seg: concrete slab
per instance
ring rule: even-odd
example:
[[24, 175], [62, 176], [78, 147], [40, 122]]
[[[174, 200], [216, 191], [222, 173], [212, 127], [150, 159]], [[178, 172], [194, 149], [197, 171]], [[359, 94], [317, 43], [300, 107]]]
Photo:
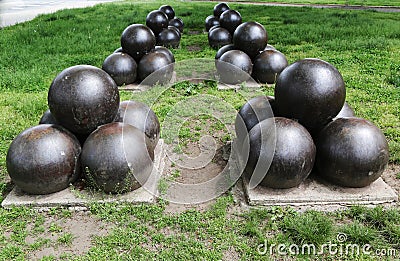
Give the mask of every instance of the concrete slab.
[[151, 203], [155, 202], [158, 191], [158, 183], [165, 164], [164, 159], [165, 155], [164, 142], [161, 138], [155, 150], [154, 166], [152, 174], [149, 180], [141, 188], [125, 194], [117, 195], [111, 195], [86, 189], [78, 191], [72, 187], [66, 189], [59, 192], [46, 195], [31, 195], [27, 194], [16, 187], [8, 194], [1, 204], [3, 208], [11, 208], [14, 206], [28, 206], [44, 210], [54, 207], [68, 207], [84, 209], [91, 203], [97, 202], [101, 203], [108, 202], [118, 202], [141, 203]]
[[265, 206], [278, 205], [301, 206], [333, 205], [376, 204], [390, 203], [398, 200], [398, 196], [394, 190], [380, 178], [368, 186], [363, 188], [347, 188], [336, 186], [314, 178], [309, 178], [297, 187], [289, 189], [274, 189], [258, 186], [253, 189], [249, 189], [248, 183], [247, 179], [243, 179], [243, 187], [248, 204], [252, 206]]

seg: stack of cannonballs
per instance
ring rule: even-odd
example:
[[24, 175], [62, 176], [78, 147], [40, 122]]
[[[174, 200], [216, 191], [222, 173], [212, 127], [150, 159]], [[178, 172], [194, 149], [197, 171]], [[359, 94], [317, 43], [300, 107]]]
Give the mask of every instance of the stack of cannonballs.
[[159, 138], [160, 126], [157, 118], [153, 111], [145, 104], [133, 101], [120, 101], [119, 91], [115, 82], [104, 70], [88, 65], [77, 65], [65, 69], [55, 77], [48, 92], [48, 103], [49, 109], [42, 117], [39, 125], [26, 129], [15, 138], [9, 148], [6, 159], [7, 169], [12, 181], [22, 190], [31, 194], [48, 194], [62, 190], [81, 177], [90, 185], [107, 193], [122, 193], [134, 190], [144, 184], [149, 177], [153, 168], [154, 150]]
[[329, 63], [319, 59], [308, 58], [295, 62], [284, 69], [278, 77], [275, 87], [275, 97], [259, 96], [248, 101], [240, 110], [237, 116], [235, 124], [239, 144], [248, 149], [248, 153], [243, 154], [242, 159], [247, 159], [244, 175], [250, 180], [254, 178], [262, 186], [280, 189], [296, 187], [307, 178], [313, 169], [315, 174], [333, 184], [346, 187], [363, 187], [370, 184], [381, 176], [389, 160], [388, 144], [382, 131], [372, 123], [364, 119], [355, 117], [354, 112], [345, 101], [346, 92], [343, 78], [337, 69]]
[[153, 85], [157, 83], [162, 84], [168, 83], [172, 77], [173, 67], [172, 65], [175, 61], [173, 53], [167, 48], [177, 48], [180, 42], [181, 34], [183, 31], [184, 24], [181, 18], [175, 17], [175, 11], [170, 5], [163, 5], [157, 10], [151, 11], [146, 18], [146, 25], [138, 24], [129, 25], [123, 32], [121, 36], [121, 47], [117, 49], [104, 60], [102, 68], [112, 77], [118, 86], [127, 85], [137, 82], [140, 83], [150, 75], [157, 71], [156, 75], [143, 84], [149, 85]]
[[268, 35], [264, 26], [257, 22], [251, 21], [242, 23], [241, 16], [237, 11], [230, 9], [226, 3], [220, 3], [214, 6], [214, 15], [207, 17], [205, 22], [208, 33], [208, 40], [211, 47], [219, 49], [215, 55], [217, 71], [221, 82], [229, 84], [237, 84], [246, 81], [251, 77], [258, 82], [271, 84], [275, 83], [277, 75], [288, 65], [286, 57], [272, 46], [268, 44]]

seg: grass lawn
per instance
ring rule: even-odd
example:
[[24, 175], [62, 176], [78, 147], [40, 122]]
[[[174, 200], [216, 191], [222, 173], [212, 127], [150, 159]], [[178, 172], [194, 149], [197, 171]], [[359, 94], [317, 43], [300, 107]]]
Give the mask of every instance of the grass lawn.
[[[370, 6], [400, 6], [400, 1], [398, 0], [387, 1], [383, 0], [339, 0], [335, 1], [329, 0], [259, 0], [256, 2], [275, 2], [280, 3], [301, 4], [326, 4], [349, 5]], [[247, 1], [250, 2], [254, 2], [252, 1]]]
[[[191, 208], [180, 213], [168, 213], [169, 205], [163, 201], [151, 206], [139, 205], [92, 204], [85, 217], [98, 225], [99, 233], [90, 238], [86, 252], [75, 253], [81, 238], [68, 224], [74, 224], [81, 214], [63, 209], [55, 209], [46, 214], [24, 208], [0, 209], [0, 260], [24, 260], [36, 255], [46, 260], [140, 260], [161, 259], [227, 260], [282, 259], [275, 249], [273, 255], [264, 252], [262, 244], [275, 245], [284, 244], [288, 249], [290, 245], [314, 244], [317, 248], [329, 242], [336, 244], [344, 243], [338, 235], [346, 234], [346, 244], [371, 245], [371, 251], [396, 249], [400, 255], [400, 211], [397, 207], [389, 209], [354, 206], [346, 210], [329, 213], [312, 211], [298, 213], [289, 208], [275, 208], [247, 210], [239, 207], [229, 192], [204, 209]], [[269, 42], [286, 55], [289, 63], [308, 57], [320, 58], [336, 66], [343, 76], [347, 90], [347, 100], [358, 116], [373, 121], [384, 133], [390, 145], [390, 164], [400, 165], [400, 16], [396, 13], [302, 8], [250, 6], [233, 3], [229, 5], [241, 13], [244, 21], [256, 20], [266, 26], [269, 36]], [[0, 29], [0, 202], [8, 191], [10, 183], [6, 169], [5, 158], [10, 142], [23, 130], [38, 123], [40, 117], [47, 108], [47, 92], [53, 78], [65, 68], [79, 64], [89, 64], [100, 67], [104, 59], [120, 45], [120, 35], [125, 27], [133, 23], [145, 23], [146, 13], [161, 6], [162, 2], [145, 2], [140, 4], [127, 2], [99, 5], [92, 8], [59, 11], [53, 14], [40, 16], [32, 21]], [[185, 29], [180, 48], [173, 51], [177, 61], [195, 58], [213, 58], [216, 52], [207, 46], [207, 36], [203, 31], [204, 18], [211, 14], [214, 3], [201, 3], [170, 1], [176, 12], [185, 21]], [[244, 101], [232, 91], [217, 91], [215, 83], [206, 82], [201, 84], [183, 83], [165, 93], [153, 108], [162, 122], [171, 107], [185, 97], [203, 93], [221, 97], [238, 110]], [[358, 255], [333, 254], [326, 251], [320, 255], [291, 255], [300, 260], [376, 260], [376, 256], [366, 253]], [[189, 123], [178, 136], [185, 140], [196, 140], [199, 129], [191, 131]], [[265, 86], [260, 92], [273, 95], [273, 86]], [[131, 92], [121, 92], [122, 99], [132, 98]], [[146, 94], [135, 94], [134, 98], [146, 100]], [[381, 1], [367, 1], [373, 5]], [[227, 140], [226, 136], [221, 135], [221, 141]], [[218, 123], [213, 130], [220, 128]]]

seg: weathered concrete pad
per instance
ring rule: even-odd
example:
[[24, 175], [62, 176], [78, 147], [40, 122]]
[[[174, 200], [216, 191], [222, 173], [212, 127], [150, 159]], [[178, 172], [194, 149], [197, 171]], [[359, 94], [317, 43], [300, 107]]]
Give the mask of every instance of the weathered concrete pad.
[[80, 191], [71, 187], [56, 193], [45, 195], [31, 195], [27, 194], [16, 187], [8, 194], [1, 204], [3, 208], [11, 208], [14, 206], [29, 206], [45, 210], [54, 207], [86, 208], [91, 203], [97, 202], [101, 203], [110, 202], [146, 203], [154, 203], [157, 195], [158, 195], [158, 182], [162, 171], [163, 173], [165, 152], [164, 147], [164, 142], [161, 138], [155, 150], [154, 166], [152, 174], [148, 181], [140, 188], [125, 194], [115, 195], [111, 195], [87, 189], [81, 190]]
[[368, 186], [363, 188], [345, 188], [326, 183], [315, 178], [309, 178], [297, 187], [289, 189], [272, 189], [259, 186], [250, 190], [247, 179], [243, 179], [243, 188], [248, 204], [252, 206], [265, 206], [278, 205], [301, 206], [332, 205], [377, 204], [390, 203], [398, 200], [398, 196], [394, 190], [380, 178]]

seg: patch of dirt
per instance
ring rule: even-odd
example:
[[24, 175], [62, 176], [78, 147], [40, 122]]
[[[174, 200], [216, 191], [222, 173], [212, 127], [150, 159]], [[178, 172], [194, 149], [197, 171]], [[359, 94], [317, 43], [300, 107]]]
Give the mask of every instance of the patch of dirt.
[[387, 168], [382, 175], [382, 179], [390, 186], [395, 190], [398, 195], [400, 195], [400, 179], [396, 177], [400, 172], [400, 165], [390, 164], [389, 164]]
[[198, 45], [189, 45], [191, 46], [187, 46], [187, 50], [191, 52], [200, 51], [203, 49]]
[[[87, 212], [73, 212], [71, 217], [67, 218], [60, 218], [57, 216], [46, 216], [46, 220], [43, 225], [44, 229], [43, 234], [29, 233], [26, 239], [27, 244], [31, 244], [35, 242], [39, 239], [49, 239], [50, 243], [39, 249], [29, 253], [27, 258], [30, 260], [37, 260], [47, 256], [53, 256], [58, 257], [62, 254], [81, 255], [86, 253], [92, 245], [92, 241], [93, 237], [106, 235], [112, 228], [108, 227], [109, 225], [92, 216]], [[64, 244], [57, 241], [61, 236], [70, 233], [72, 236], [72, 242], [69, 244]], [[50, 227], [58, 227], [57, 231], [52, 231]]]
[[197, 30], [189, 30], [188, 33], [190, 35], [199, 35], [201, 32]]

